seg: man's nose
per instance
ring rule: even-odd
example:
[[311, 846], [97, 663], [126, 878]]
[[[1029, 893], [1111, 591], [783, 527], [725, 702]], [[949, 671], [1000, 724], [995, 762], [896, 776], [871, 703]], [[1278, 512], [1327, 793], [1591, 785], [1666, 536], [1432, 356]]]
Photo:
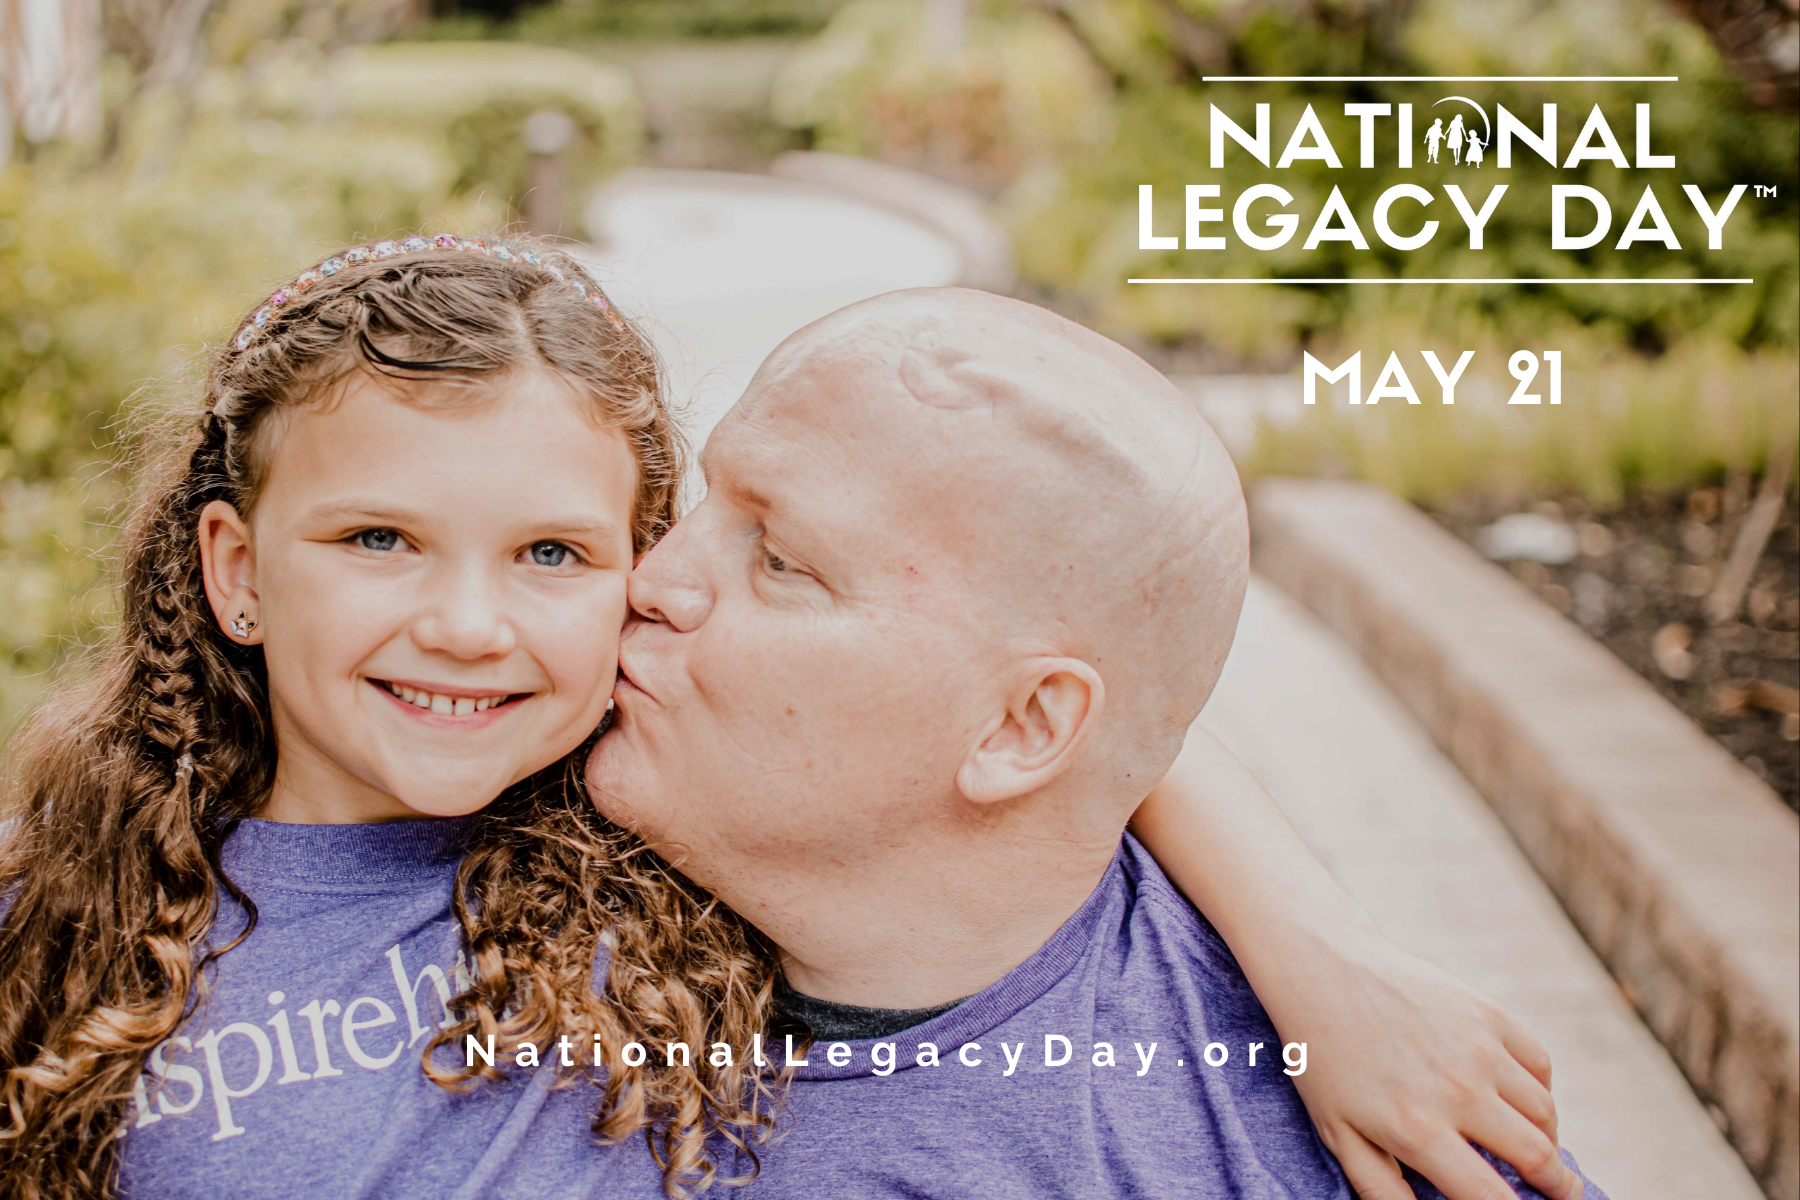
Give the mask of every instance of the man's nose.
[[632, 608], [644, 618], [667, 625], [680, 632], [690, 632], [705, 622], [712, 608], [713, 595], [701, 566], [699, 540], [695, 535], [702, 516], [701, 508], [679, 521], [670, 532], [637, 563], [629, 579], [628, 596]]
[[437, 601], [413, 623], [412, 638], [421, 649], [467, 660], [505, 657], [515, 649], [518, 641], [516, 628], [494, 582], [477, 570], [472, 569], [459, 572], [442, 581], [442, 590]]

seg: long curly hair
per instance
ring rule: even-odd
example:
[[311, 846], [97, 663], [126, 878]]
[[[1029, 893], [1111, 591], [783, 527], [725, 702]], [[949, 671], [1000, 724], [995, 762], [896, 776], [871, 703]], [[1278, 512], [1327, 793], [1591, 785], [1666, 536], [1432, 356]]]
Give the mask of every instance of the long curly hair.
[[[641, 553], [672, 523], [684, 454], [648, 342], [603, 304], [579, 264], [550, 245], [508, 237], [512, 260], [450, 247], [393, 257], [344, 253], [337, 270], [252, 316], [241, 335], [213, 350], [200, 415], [150, 443], [152, 456], [119, 549], [122, 617], [89, 669], [39, 707], [12, 740], [0, 884], [0, 1195], [23, 1200], [105, 1198], [116, 1185], [121, 1128], [147, 1055], [181, 1026], [205, 995], [211, 966], [254, 929], [257, 909], [220, 868], [221, 845], [267, 798], [277, 762], [261, 649], [234, 643], [218, 631], [202, 587], [196, 523], [206, 503], [225, 499], [248, 518], [267, 470], [269, 419], [360, 369], [400, 379], [475, 380], [522, 368], [548, 369], [573, 384], [632, 445], [640, 475], [633, 537]], [[749, 1063], [629, 1066], [615, 1055], [627, 1041], [747, 1044], [771, 1014], [772, 956], [751, 928], [594, 810], [582, 788], [579, 751], [505, 792], [477, 816], [456, 878], [454, 908], [472, 964], [472, 983], [449, 1004], [449, 1023], [424, 1050], [421, 1067], [444, 1088], [463, 1089], [499, 1072], [434, 1053], [472, 1034], [545, 1044], [559, 1037], [616, 1048], [605, 1064], [577, 1065], [561, 1084], [596, 1088], [594, 1131], [605, 1141], [645, 1135], [672, 1196], [722, 1180], [718, 1162], [766, 1142], [780, 1097]], [[245, 931], [225, 946], [209, 947], [222, 889], [248, 913]], [[597, 950], [608, 967], [604, 995], [593, 990]]]

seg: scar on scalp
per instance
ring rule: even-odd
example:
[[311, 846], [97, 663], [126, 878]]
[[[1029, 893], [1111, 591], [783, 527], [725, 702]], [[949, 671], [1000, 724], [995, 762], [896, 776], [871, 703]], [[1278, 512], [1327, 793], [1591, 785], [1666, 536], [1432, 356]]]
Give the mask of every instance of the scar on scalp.
[[1016, 383], [982, 363], [970, 352], [946, 345], [928, 333], [916, 339], [903, 352], [897, 369], [902, 386], [922, 405], [940, 409], [992, 408], [1003, 396], [1017, 394]]

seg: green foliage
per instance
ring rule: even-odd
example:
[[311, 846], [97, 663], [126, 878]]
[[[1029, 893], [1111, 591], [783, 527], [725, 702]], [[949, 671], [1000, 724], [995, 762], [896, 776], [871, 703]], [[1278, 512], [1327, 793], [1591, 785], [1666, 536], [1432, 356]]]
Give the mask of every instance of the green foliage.
[[513, 39], [549, 45], [568, 46], [596, 40], [668, 40], [806, 36], [822, 30], [843, 0], [581, 0], [530, 5], [512, 19], [495, 20], [475, 14], [452, 16], [434, 23], [421, 36], [463, 39], [475, 37]]
[[[451, 121], [446, 132], [450, 150], [458, 169], [453, 189], [458, 195], [488, 188], [494, 197], [520, 212], [528, 188], [531, 154], [519, 134], [528, 118], [544, 106], [527, 100], [495, 100]], [[582, 192], [603, 174], [606, 163], [603, 129], [591, 119], [574, 118], [575, 135], [563, 156], [570, 181]]]
[[[1403, 349], [1402, 359], [1423, 402], [1418, 408], [1388, 397], [1374, 407], [1354, 408], [1324, 395], [1296, 421], [1262, 421], [1251, 452], [1240, 465], [1245, 473], [1361, 478], [1417, 501], [1440, 505], [1467, 491], [1522, 497], [1577, 492], [1604, 512], [1637, 490], [1670, 491], [1717, 482], [1730, 470], [1760, 473], [1775, 447], [1800, 437], [1800, 412], [1794, 404], [1794, 359], [1788, 351], [1743, 352], [1691, 339], [1657, 360], [1565, 337], [1561, 406], [1509, 406], [1505, 402], [1518, 382], [1504, 370], [1514, 344], [1458, 342], [1482, 347], [1457, 387], [1455, 407], [1438, 404], [1436, 384], [1416, 353]], [[1363, 357], [1365, 391], [1386, 354]], [[1371, 332], [1368, 345], [1398, 345]], [[1542, 396], [1547, 378], [1540, 372], [1532, 389]], [[1550, 342], [1533, 338], [1533, 349]]]
[[789, 59], [776, 81], [770, 107], [777, 122], [810, 132], [815, 149], [878, 157], [959, 177], [978, 186], [998, 187], [1029, 163], [1073, 159], [1084, 146], [1104, 143], [1114, 125], [1103, 79], [1062, 31], [1046, 19], [1018, 16], [970, 22], [962, 55], [948, 62], [931, 43], [922, 6], [914, 0], [856, 0], [841, 10], [827, 31]]
[[583, 193], [609, 172], [637, 158], [644, 140], [643, 118], [629, 73], [572, 51], [514, 44], [432, 42], [360, 47], [340, 53], [322, 64], [303, 59], [264, 73], [255, 99], [269, 114], [306, 118], [325, 130], [353, 129], [355, 137], [409, 140], [446, 152], [455, 166], [449, 189], [456, 195], [482, 194], [518, 212], [526, 190], [530, 155], [521, 134], [528, 116], [542, 110], [557, 110], [572, 119], [578, 134], [563, 156], [569, 187]]

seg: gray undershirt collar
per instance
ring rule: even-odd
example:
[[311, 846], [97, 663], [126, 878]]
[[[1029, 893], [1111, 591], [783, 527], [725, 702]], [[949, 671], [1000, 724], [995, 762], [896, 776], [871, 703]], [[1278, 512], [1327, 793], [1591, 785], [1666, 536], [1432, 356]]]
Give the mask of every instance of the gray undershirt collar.
[[889, 1037], [947, 1012], [963, 1002], [959, 1000], [921, 1009], [900, 1009], [861, 1007], [810, 997], [795, 991], [782, 979], [777, 979], [773, 998], [783, 1013], [807, 1025], [815, 1042], [860, 1041]]

